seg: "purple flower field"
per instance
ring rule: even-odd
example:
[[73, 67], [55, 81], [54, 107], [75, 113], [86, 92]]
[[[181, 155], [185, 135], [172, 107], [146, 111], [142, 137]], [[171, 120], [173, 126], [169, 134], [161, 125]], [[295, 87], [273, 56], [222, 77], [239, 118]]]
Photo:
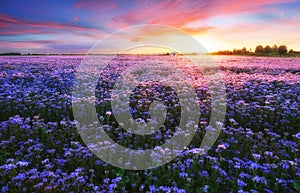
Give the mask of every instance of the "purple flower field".
[[[207, 85], [200, 72], [192, 68], [184, 69], [184, 60], [176, 59], [172, 56], [120, 56], [123, 62], [116, 61], [105, 69], [104, 74], [99, 75], [99, 82], [95, 89], [96, 105], [99, 121], [106, 126], [106, 131], [114, 141], [129, 148], [138, 149], [154, 148], [171, 138], [178, 123], [177, 117], [181, 114], [176, 94], [172, 89], [158, 82], [149, 82], [142, 84], [133, 91], [130, 100], [131, 115], [136, 119], [150, 121], [149, 104], [155, 99], [164, 100], [167, 107], [167, 117], [163, 128], [146, 137], [130, 134], [114, 120], [114, 113], [110, 106], [111, 92], [116, 76], [135, 61], [161, 60], [174, 63], [175, 68], [181, 68], [186, 72], [197, 92], [201, 114], [196, 133], [188, 147], [172, 161], [157, 168], [137, 171], [118, 168], [103, 161], [91, 152], [78, 133], [72, 111], [72, 89], [76, 72], [83, 56], [1, 56], [0, 61], [0, 192], [138, 192], [262, 192], [300, 192], [300, 58], [239, 57], [235, 56], [213, 56], [214, 61], [221, 71], [226, 85], [227, 103], [226, 116], [222, 131], [213, 147], [205, 154], [201, 154], [200, 144], [208, 127], [210, 118], [211, 97]], [[103, 61], [107, 64], [107, 56], [94, 56]], [[90, 102], [94, 99], [83, 99]], [[209, 71], [208, 67], [201, 70]]]

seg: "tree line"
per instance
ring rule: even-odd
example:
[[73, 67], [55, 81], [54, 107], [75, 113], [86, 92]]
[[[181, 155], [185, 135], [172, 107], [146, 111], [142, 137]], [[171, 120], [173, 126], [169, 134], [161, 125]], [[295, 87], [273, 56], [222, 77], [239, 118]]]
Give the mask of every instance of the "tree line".
[[272, 47], [268, 45], [265, 46], [261, 45], [257, 45], [254, 51], [251, 50], [251, 47], [248, 51], [246, 47], [244, 47], [241, 49], [237, 49], [220, 51], [212, 53], [212, 54], [221, 55], [278, 55], [283, 55], [288, 53], [291, 54], [295, 53], [299, 54], [300, 53], [299, 51], [295, 51], [292, 49], [291, 48], [288, 52], [288, 49], [286, 45], [279, 45], [281, 46], [273, 45]]
[[[268, 45], [267, 44], [264, 48], [262, 45], [257, 45], [255, 51], [255, 53], [267, 53], [265, 54], [272, 53], [277, 53], [282, 55], [287, 53], [288, 51], [287, 46], [285, 45], [279, 45], [281, 46], [273, 45], [272, 47]], [[289, 53], [292, 53], [293, 51], [294, 50], [290, 50]]]
[[21, 53], [14, 52], [11, 52], [7, 53], [0, 53], [0, 55], [9, 56], [17, 55], [21, 55]]

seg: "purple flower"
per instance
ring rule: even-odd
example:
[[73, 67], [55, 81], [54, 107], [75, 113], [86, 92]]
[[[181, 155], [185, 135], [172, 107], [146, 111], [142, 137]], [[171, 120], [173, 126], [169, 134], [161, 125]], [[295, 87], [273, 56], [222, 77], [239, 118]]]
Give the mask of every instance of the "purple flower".
[[14, 159], [13, 158], [9, 158], [6, 160], [6, 163], [10, 164], [8, 163], [13, 163], [14, 161]]
[[252, 182], [253, 181], [257, 183], [261, 183], [265, 185], [267, 185], [267, 181], [266, 180], [264, 177], [256, 176], [252, 178]]
[[261, 155], [259, 154], [257, 154], [253, 153], [252, 155], [254, 158], [259, 160], [260, 158], [261, 160]]
[[198, 171], [198, 175], [202, 177], [209, 177], [209, 176], [208, 172], [204, 170], [205, 171], [199, 172]]
[[237, 183], [239, 187], [244, 187], [248, 185], [243, 181], [239, 179], [237, 179]]
[[39, 183], [35, 185], [34, 184], [34, 188], [40, 188], [45, 184], [41, 182], [42, 183]]
[[19, 161], [15, 164], [21, 167], [25, 167], [28, 166], [29, 162], [23, 161]]
[[265, 188], [263, 189], [268, 193], [273, 193], [273, 191], [269, 189]]
[[282, 166], [283, 169], [288, 169], [289, 167], [290, 166], [286, 163], [283, 163]]
[[185, 172], [180, 172], [179, 175], [180, 178], [187, 178], [188, 176], [189, 175]]
[[112, 180], [113, 183], [119, 183], [117, 182], [121, 181], [122, 177], [118, 177]]
[[7, 185], [5, 187], [4, 185], [1, 189], [1, 192], [8, 192], [9, 189]]
[[13, 180], [23, 181], [24, 179], [25, 181], [26, 175], [25, 173], [22, 173], [18, 174], [15, 178], [14, 176]]
[[205, 185], [205, 186], [201, 188], [202, 191], [206, 193], [207, 191], [208, 193], [209, 185]]
[[155, 191], [156, 187], [152, 185], [150, 186], [149, 187], [150, 191]]
[[0, 170], [4, 169], [6, 172], [6, 174], [10, 172], [12, 169], [17, 168], [17, 166], [13, 164], [6, 164], [1, 166], [0, 165]]
[[272, 157], [273, 156], [273, 152], [267, 151], [266, 151], [263, 153], [267, 156]]
[[44, 164], [49, 163], [49, 159], [47, 158], [40, 163]]

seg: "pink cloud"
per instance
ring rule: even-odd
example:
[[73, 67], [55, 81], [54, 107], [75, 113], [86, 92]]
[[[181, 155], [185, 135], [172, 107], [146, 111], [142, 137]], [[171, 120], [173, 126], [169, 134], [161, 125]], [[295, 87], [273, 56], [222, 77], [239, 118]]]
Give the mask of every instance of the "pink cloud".
[[[4, 14], [0, 14], [0, 25], [3, 29], [0, 29], [0, 34], [22, 34], [27, 33], [34, 34], [55, 33], [60, 32], [56, 30], [62, 30], [83, 31], [87, 31], [95, 33], [102, 33], [102, 32], [96, 29], [92, 28], [84, 27], [71, 24], [66, 24], [54, 22], [29, 22], [15, 19], [8, 16]], [[71, 21], [75, 21], [74, 22], [80, 18], [75, 18]]]
[[214, 27], [208, 26], [201, 26], [203, 27], [190, 28], [186, 27], [182, 27], [180, 28], [186, 32], [186, 33], [191, 34], [199, 34], [204, 33], [210, 30], [214, 29]]
[[77, 16], [75, 17], [71, 20], [71, 23], [74, 23], [78, 21], [79, 19], [79, 17]]
[[4, 14], [0, 13], [0, 22], [2, 23], [6, 23], [4, 22], [9, 23], [11, 23], [20, 24], [24, 22], [19, 21], [8, 16]]
[[7, 48], [16, 49], [39, 48], [44, 47], [43, 45], [47, 43], [56, 43], [58, 42], [50, 41], [39, 41], [17, 42], [7, 42], [4, 41], [0, 42], [1, 43], [1, 47], [4, 48], [9, 49]]
[[211, 10], [210, 8], [211, 14], [209, 15], [213, 15], [213, 13], [217, 15], [228, 14], [234, 14], [246, 12], [252, 12], [254, 13], [263, 11], [266, 9], [262, 6], [268, 5], [282, 3], [287, 3], [296, 1], [294, 0], [261, 0], [243, 1], [227, 0], [225, 4], [224, 1], [220, 0], [213, 0], [211, 4]]
[[72, 43], [68, 43], [62, 40], [35, 40], [33, 41], [9, 41], [11, 42], [5, 41], [0, 41], [1, 46], [0, 51], [1, 52], [14, 52], [17, 50], [18, 52], [25, 53], [29, 52], [34, 53], [57, 53], [57, 51], [61, 52], [70, 53], [78, 53], [85, 54], [91, 46]]
[[[188, 31], [195, 31], [195, 30], [184, 27], [187, 24], [191, 22], [202, 20], [215, 16], [219, 15], [234, 14], [250, 12], [251, 13], [257, 13], [265, 10], [264, 5], [274, 4], [279, 3], [291, 2], [294, 0], [263, 0], [243, 1], [229, 0], [225, 1], [221, 0], [203, 1], [189, 1], [177, 0], [173, 1], [169, 0], [157, 2], [158, 1], [140, 1], [130, 10], [124, 14], [114, 17], [110, 26], [115, 28], [126, 27], [130, 25], [143, 24], [147, 23], [152, 24], [159, 24], [168, 25], [181, 28], [184, 28]], [[203, 28], [203, 25], [198, 27]]]
[[0, 31], [0, 35], [11, 35], [26, 34], [41, 34], [46, 33], [38, 29], [31, 29], [33, 28], [29, 29], [31, 28], [27, 29], [29, 28], [25, 29], [21, 29], [15, 30], [11, 28], [7, 29], [1, 29]]

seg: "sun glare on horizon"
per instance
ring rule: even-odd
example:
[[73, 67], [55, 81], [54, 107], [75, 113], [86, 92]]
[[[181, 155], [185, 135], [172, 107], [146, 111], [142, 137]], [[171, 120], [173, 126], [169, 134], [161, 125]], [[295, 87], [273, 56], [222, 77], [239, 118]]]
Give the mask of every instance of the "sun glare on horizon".
[[224, 45], [225, 46], [223, 42], [219, 41], [218, 41], [213, 37], [211, 37], [207, 35], [197, 35], [199, 36], [194, 36], [194, 37], [207, 51], [208, 52], [215, 52], [219, 50], [224, 49]]

